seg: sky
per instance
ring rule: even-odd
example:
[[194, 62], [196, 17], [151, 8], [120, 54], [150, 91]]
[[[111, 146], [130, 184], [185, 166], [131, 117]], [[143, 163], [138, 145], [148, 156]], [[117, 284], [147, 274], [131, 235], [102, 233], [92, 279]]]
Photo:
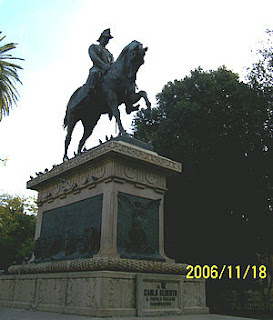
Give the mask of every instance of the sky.
[[[26, 182], [38, 172], [62, 162], [64, 151], [64, 142], [66, 133], [62, 126], [68, 100], [75, 90], [85, 83], [92, 63], [88, 55], [88, 49], [91, 44], [95, 43], [103, 30], [110, 27], [113, 38], [107, 47], [116, 59], [123, 48], [134, 39], [149, 47], [145, 57], [145, 63], [137, 73], [137, 84], [140, 90], [146, 90], [153, 107], [156, 106], [156, 96], [169, 81], [179, 80], [188, 75], [190, 71], [200, 66], [205, 70], [216, 69], [223, 65], [243, 77], [246, 67], [251, 66], [254, 58], [252, 51], [258, 47], [261, 40], [265, 38], [265, 29], [273, 29], [273, 0], [206, 0], [172, 0], [164, 1], [140, 0], [136, 1], [116, 0], [95, 1], [91, 0], [0, 0], [0, 29], [6, 37], [4, 43], [15, 42], [19, 45], [11, 52], [13, 56], [26, 59], [20, 63], [24, 69], [18, 73], [23, 84], [17, 86], [20, 95], [17, 107], [13, 107], [8, 117], [4, 117], [0, 124], [0, 158], [8, 158], [5, 166], [0, 163], [0, 193], [8, 193], [23, 196], [34, 196], [37, 192], [26, 189]], [[115, 120], [109, 121], [107, 115], [103, 115], [86, 143], [86, 149], [99, 145], [99, 139], [105, 142], [105, 135], [117, 135]], [[73, 156], [83, 132], [82, 124], [78, 123], [73, 133], [68, 155]], [[124, 106], [120, 106], [122, 121], [127, 132], [131, 132], [132, 115], [126, 115]], [[146, 107], [143, 100], [140, 107]]]

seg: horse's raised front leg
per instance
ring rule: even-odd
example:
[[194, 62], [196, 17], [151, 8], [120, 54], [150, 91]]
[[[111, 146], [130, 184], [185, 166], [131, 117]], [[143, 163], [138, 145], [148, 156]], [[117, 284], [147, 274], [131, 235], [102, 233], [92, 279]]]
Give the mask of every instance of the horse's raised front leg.
[[151, 104], [147, 96], [147, 95], [146, 91], [139, 91], [138, 95], [139, 93], [143, 99], [144, 97], [145, 102], [147, 107], [151, 107]]
[[142, 98], [144, 98], [147, 107], [148, 107], [152, 106], [147, 96], [147, 93], [144, 91], [140, 91], [137, 93], [132, 93], [129, 98], [129, 100], [130, 101], [126, 102], [126, 111], [128, 114], [139, 109], [139, 104], [135, 106], [133, 105], [137, 102]]

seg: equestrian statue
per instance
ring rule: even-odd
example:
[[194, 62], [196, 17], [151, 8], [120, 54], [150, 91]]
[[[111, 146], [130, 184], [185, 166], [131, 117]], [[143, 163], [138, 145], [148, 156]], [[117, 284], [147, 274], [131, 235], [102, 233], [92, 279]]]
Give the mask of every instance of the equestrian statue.
[[110, 29], [106, 29], [101, 34], [98, 40], [99, 44], [92, 44], [89, 49], [89, 55], [93, 63], [93, 67], [89, 70], [89, 75], [85, 84], [76, 90], [71, 97], [68, 103], [64, 120], [64, 128], [67, 128], [67, 133], [65, 141], [65, 149], [64, 160], [68, 160], [67, 152], [71, 139], [72, 132], [77, 122], [81, 121], [84, 128], [84, 132], [78, 146], [78, 153], [81, 153], [84, 143], [91, 134], [101, 115], [107, 112], [111, 121], [113, 115], [117, 122], [120, 134], [126, 134], [121, 122], [120, 113], [118, 107], [123, 103], [125, 104], [127, 113], [138, 110], [139, 105], [134, 105], [143, 97], [147, 106], [152, 106], [145, 91], [136, 92], [136, 74], [141, 65], [144, 64], [144, 57], [148, 47], [144, 48], [140, 42], [134, 40], [123, 49], [116, 61], [114, 61], [112, 54], [105, 48], [111, 38]]

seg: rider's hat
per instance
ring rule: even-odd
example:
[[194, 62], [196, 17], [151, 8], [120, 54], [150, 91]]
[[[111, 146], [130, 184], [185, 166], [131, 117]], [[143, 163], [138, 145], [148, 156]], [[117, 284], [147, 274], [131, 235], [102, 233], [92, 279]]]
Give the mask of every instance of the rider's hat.
[[97, 40], [99, 43], [102, 37], [107, 37], [108, 39], [112, 39], [113, 38], [110, 33], [110, 28], [106, 29], [101, 33], [101, 34], [98, 40]]

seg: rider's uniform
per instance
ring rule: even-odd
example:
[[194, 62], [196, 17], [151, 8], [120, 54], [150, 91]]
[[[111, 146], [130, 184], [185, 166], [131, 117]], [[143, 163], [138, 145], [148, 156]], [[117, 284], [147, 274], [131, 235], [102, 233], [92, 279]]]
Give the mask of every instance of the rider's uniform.
[[111, 65], [114, 61], [113, 55], [104, 47], [101, 45], [92, 44], [89, 48], [89, 55], [93, 63], [93, 67], [89, 70], [89, 74], [86, 83], [75, 92], [69, 100], [67, 108], [74, 111], [76, 107], [86, 98], [90, 97], [100, 85], [103, 75], [109, 70]]
[[89, 90], [95, 89], [99, 84], [101, 80], [103, 75], [109, 70], [111, 65], [114, 61], [113, 55], [104, 47], [101, 45], [92, 44], [89, 48], [89, 55], [93, 63], [93, 67], [89, 70], [89, 75], [87, 81], [87, 83]]

